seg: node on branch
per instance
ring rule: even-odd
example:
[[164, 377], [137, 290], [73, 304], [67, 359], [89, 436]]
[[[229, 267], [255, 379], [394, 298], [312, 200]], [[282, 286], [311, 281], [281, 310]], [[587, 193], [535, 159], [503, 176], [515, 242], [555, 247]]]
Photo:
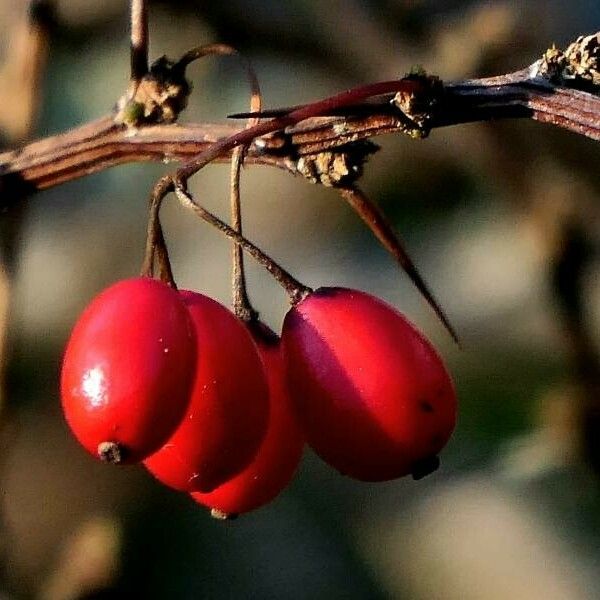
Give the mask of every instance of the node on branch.
[[119, 100], [115, 122], [131, 127], [150, 124], [174, 123], [178, 118], [180, 113], [186, 108], [192, 85], [185, 77], [185, 70], [180, 63], [171, 61], [166, 56], [162, 56], [152, 64], [148, 73], [142, 77], [133, 92], [129, 92]]

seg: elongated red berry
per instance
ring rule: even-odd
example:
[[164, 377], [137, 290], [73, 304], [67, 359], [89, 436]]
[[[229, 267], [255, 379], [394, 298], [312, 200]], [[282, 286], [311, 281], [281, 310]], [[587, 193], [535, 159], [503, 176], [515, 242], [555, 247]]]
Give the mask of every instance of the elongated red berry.
[[363, 292], [340, 288], [320, 288], [290, 310], [285, 318], [282, 336], [290, 392], [309, 444], [328, 463], [343, 474], [365, 481], [389, 480], [412, 473], [417, 478], [434, 469], [437, 461], [436, 455], [446, 444], [454, 428], [456, 419], [456, 397], [451, 379], [440, 357], [426, 338], [400, 313], [382, 301]]
[[192, 318], [198, 345], [201, 349], [198, 359], [191, 402], [180, 426], [161, 449], [143, 463], [155, 477], [165, 484], [182, 491], [211, 491], [242, 470], [252, 459], [265, 435], [268, 419], [268, 387], [263, 366], [255, 344], [242, 322], [221, 304], [201, 294], [185, 291], [180, 294]]
[[74, 328], [67, 346], [62, 366], [61, 385], [62, 404], [66, 420], [80, 443], [93, 455], [109, 462], [130, 463], [139, 461], [158, 449], [173, 432], [181, 420], [189, 402], [196, 355], [195, 337], [189, 313], [177, 292], [161, 282], [147, 278], [133, 278], [116, 283], [98, 295], [84, 311]]
[[253, 460], [245, 469], [210, 493], [192, 493], [192, 497], [201, 504], [211, 509], [214, 516], [222, 518], [251, 511], [272, 501], [288, 484], [296, 471], [301, 458], [304, 445], [304, 437], [295, 420], [285, 380], [284, 367], [279, 338], [263, 324], [257, 322], [249, 325], [258, 348], [266, 370], [269, 387], [270, 412], [267, 433]]

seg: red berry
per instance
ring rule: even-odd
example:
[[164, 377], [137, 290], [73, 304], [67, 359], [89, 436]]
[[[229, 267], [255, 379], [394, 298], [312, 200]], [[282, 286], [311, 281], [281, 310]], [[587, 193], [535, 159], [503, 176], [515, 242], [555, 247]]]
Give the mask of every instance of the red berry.
[[290, 482], [299, 464], [304, 444], [304, 438], [294, 418], [291, 403], [285, 382], [283, 360], [279, 338], [262, 323], [255, 323], [250, 326], [266, 370], [269, 385], [270, 403], [269, 421], [266, 435], [254, 459], [245, 469], [210, 493], [193, 493], [192, 497], [198, 502], [212, 509], [213, 515], [221, 517], [235, 515], [250, 511], [266, 504], [275, 498]]
[[321, 288], [303, 300], [288, 312], [284, 321], [282, 337], [290, 390], [308, 442], [325, 461], [344, 474], [364, 481], [383, 481], [410, 474], [419, 478], [436, 467], [436, 455], [446, 444], [455, 426], [456, 414], [456, 397], [451, 379], [440, 357], [421, 333], [396, 310], [379, 299], [362, 292], [340, 288]]
[[122, 281], [110, 287], [97, 296], [85, 310], [75, 326], [68, 343], [62, 366], [61, 386], [62, 404], [67, 422], [82, 445], [93, 455], [107, 461], [131, 463], [139, 461], [158, 449], [178, 426], [189, 402], [196, 354], [195, 339], [190, 317], [177, 292], [161, 282], [147, 278], [135, 278]]
[[268, 420], [268, 388], [263, 366], [255, 344], [241, 321], [219, 303], [201, 294], [185, 291], [180, 293], [192, 317], [198, 345], [201, 350], [198, 358], [192, 399], [182, 423], [163, 447], [145, 461], [145, 465], [152, 474], [163, 483], [181, 491], [211, 491], [240, 471], [251, 461], [264, 437]]

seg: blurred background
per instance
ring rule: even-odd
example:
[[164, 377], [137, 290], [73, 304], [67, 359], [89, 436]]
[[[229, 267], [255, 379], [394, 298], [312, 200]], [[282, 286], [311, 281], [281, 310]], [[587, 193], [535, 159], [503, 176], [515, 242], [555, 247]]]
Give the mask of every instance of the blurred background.
[[[460, 401], [459, 425], [437, 472], [423, 480], [368, 484], [342, 478], [307, 450], [296, 480], [273, 504], [232, 522], [217, 522], [184, 495], [167, 490], [138, 467], [113, 468], [96, 463], [77, 444], [61, 418], [57, 379], [63, 347], [80, 310], [105, 286], [138, 273], [143, 251], [148, 192], [165, 165], [126, 165], [36, 194], [23, 209], [2, 210], [15, 239], [4, 236], [3, 299], [10, 290], [5, 361], [4, 425], [0, 439], [0, 598], [79, 599], [83, 598], [458, 599], [576, 600], [600, 597], [600, 405], [598, 355], [600, 348], [600, 144], [530, 121], [475, 124], [434, 131], [426, 142], [389, 136], [375, 141], [383, 148], [368, 163], [362, 186], [387, 212], [459, 332], [463, 347], [457, 349], [402, 273], [334, 192], [263, 166], [245, 169], [242, 181], [246, 234], [309, 286], [340, 285], [364, 289], [396, 305], [436, 343], [454, 375]], [[218, 41], [234, 45], [254, 62], [267, 106], [300, 104], [363, 83], [400, 77], [417, 64], [447, 80], [505, 73], [532, 64], [553, 41], [561, 48], [578, 36], [600, 30], [600, 4], [594, 0], [509, 2], [452, 0], [204, 1], [151, 2], [151, 59], [166, 54], [174, 59], [194, 45]], [[108, 113], [128, 83], [128, 9], [126, 0], [63, 0], [55, 3], [34, 138], [56, 133]], [[164, 224], [177, 282], [229, 303], [229, 245], [226, 240], [171, 202], [164, 209]], [[206, 59], [189, 70], [195, 91], [182, 121], [215, 121], [248, 106], [247, 80], [234, 59]], [[265, 320], [277, 330], [288, 307], [284, 293], [263, 271], [248, 261], [249, 292]], [[216, 165], [197, 175], [192, 190], [213, 210], [227, 219], [228, 167]], [[0, 49], [6, 63], [15, 52], [15, 30], [26, 6], [24, 0], [0, 0]], [[6, 146], [19, 138], [4, 120]], [[1, 106], [18, 110], [4, 86]]]

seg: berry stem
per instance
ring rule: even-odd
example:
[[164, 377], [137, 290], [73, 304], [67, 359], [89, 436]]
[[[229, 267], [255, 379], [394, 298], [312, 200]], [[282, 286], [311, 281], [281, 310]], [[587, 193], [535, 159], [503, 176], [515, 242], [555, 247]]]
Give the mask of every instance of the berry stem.
[[[159, 278], [177, 290], [158, 212], [151, 209], [148, 224], [146, 248], [141, 272], [142, 276], [153, 277], [155, 259], [158, 263]], [[250, 108], [251, 112], [260, 112], [261, 106], [260, 89], [256, 75], [249, 61], [240, 55], [236, 49], [225, 44], [209, 44], [190, 49], [175, 64], [174, 69], [179, 69], [182, 75], [189, 64], [201, 58], [213, 55], [235, 55], [240, 57], [244, 62], [251, 88], [251, 97]], [[144, 2], [140, 3], [132, 0], [132, 81], [136, 80], [135, 73], [139, 72], [138, 80], [148, 71], [147, 48], [147, 8]], [[240, 249], [233, 252], [239, 254], [239, 259], [234, 258], [234, 271], [240, 274], [234, 276], [240, 278], [240, 311], [254, 312], [247, 297], [244, 278], [242, 253]], [[232, 161], [232, 212], [234, 201], [239, 205], [239, 174], [244, 150], [241, 146], [239, 159]], [[139, 57], [137, 71], [134, 67], [134, 49], [137, 45], [133, 40], [137, 40], [145, 49], [145, 62]], [[248, 124], [256, 124], [258, 118], [251, 118]], [[146, 64], [143, 71], [141, 63]], [[242, 217], [237, 216], [238, 223]], [[241, 211], [238, 206], [237, 213]], [[142, 31], [146, 26], [146, 32]], [[237, 200], [233, 199], [236, 194]]]
[[[243, 248], [235, 241], [232, 247], [232, 298], [233, 310], [237, 317], [247, 323], [258, 320], [258, 313], [253, 307], [250, 301], [247, 290], [244, 263]], [[242, 221], [240, 191], [240, 176], [247, 145], [235, 147], [232, 154], [230, 188], [231, 227], [238, 233], [242, 235]], [[262, 101], [259, 82], [251, 63], [230, 46], [216, 45], [214, 49], [227, 54], [234, 54], [243, 60], [250, 86], [250, 112], [260, 112], [262, 105]], [[194, 49], [182, 57], [178, 63], [184, 64], [196, 58], [199, 49]], [[248, 119], [247, 129], [257, 124], [258, 118], [253, 117]]]
[[[188, 191], [185, 185], [178, 182], [174, 182], [169, 178], [164, 178], [163, 184], [155, 187], [155, 192], [164, 190], [165, 184], [169, 183], [182, 205], [210, 224], [239, 245], [260, 264], [267, 269], [276, 280], [285, 290], [289, 296], [292, 303], [297, 303], [313, 290], [297, 280], [277, 263], [241, 234], [237, 232], [212, 213], [196, 202]], [[160, 208], [160, 200], [153, 204], [155, 212]], [[168, 187], [165, 193], [171, 191]]]
[[[247, 291], [244, 263], [243, 248], [234, 240], [232, 250], [232, 284], [233, 310], [237, 317], [246, 322], [258, 319], [258, 314], [251, 304]], [[242, 231], [241, 203], [240, 198], [240, 173], [245, 147], [240, 145], [233, 152], [231, 168], [231, 191], [230, 195], [231, 209], [231, 225], [233, 230], [241, 235]]]
[[[233, 155], [231, 173], [231, 208], [232, 228], [195, 201], [187, 189], [187, 177], [181, 176], [181, 169], [172, 176], [163, 177], [156, 185], [152, 193], [150, 218], [146, 252], [147, 256], [152, 252], [151, 247], [159, 249], [165, 244], [161, 244], [162, 229], [160, 227], [159, 212], [162, 201], [169, 192], [174, 191], [181, 203], [234, 241], [232, 279], [234, 313], [244, 320], [251, 321], [257, 319], [257, 314], [251, 304], [247, 292], [242, 249], [246, 251], [271, 273], [287, 292], [292, 303], [296, 303], [313, 290], [301, 283], [242, 235], [241, 208], [239, 185], [240, 173], [245, 151], [255, 136], [250, 134], [247, 143], [232, 144], [228, 149], [236, 149]], [[244, 61], [251, 89], [251, 113], [260, 112], [262, 104], [258, 80], [250, 62], [230, 46], [223, 44], [212, 44], [194, 48], [182, 56], [176, 64], [176, 68], [184, 70], [192, 62], [207, 55], [237, 55]], [[248, 122], [247, 132], [258, 127], [258, 117], [251, 117]], [[213, 160], [209, 159], [198, 170]]]
[[171, 263], [166, 243], [162, 226], [159, 219], [157, 219], [157, 243], [155, 249], [159, 272], [158, 271], [159, 279], [174, 289], [177, 289], [177, 287], [172, 270]]
[[[146, 255], [143, 267], [147, 268], [155, 248], [160, 245], [160, 233], [158, 215], [162, 200], [170, 191], [174, 191], [181, 203], [218, 229], [237, 243], [267, 269], [284, 288], [290, 297], [291, 303], [297, 303], [312, 291], [297, 280], [257, 247], [202, 206], [196, 203], [187, 190], [187, 182], [190, 177], [222, 154], [237, 147], [249, 145], [257, 137], [283, 129], [308, 118], [326, 115], [333, 110], [356, 103], [374, 96], [390, 93], [413, 90], [416, 84], [414, 80], [403, 79], [367, 85], [349, 90], [317, 102], [300, 107], [283, 116], [259, 123], [213, 144], [205, 151], [171, 175], [167, 175], [159, 180], [152, 191], [151, 212], [148, 228]], [[178, 63], [183, 69], [196, 58], [207, 55], [207, 47], [199, 47], [185, 54]], [[215, 52], [233, 53], [231, 48], [217, 45], [212, 47]]]
[[154, 277], [154, 267], [155, 259], [158, 263], [159, 275], [160, 280], [166, 283], [172, 288], [177, 289], [173, 274], [167, 247], [158, 211], [153, 210], [152, 200], [150, 206], [150, 212], [147, 226], [146, 247], [141, 272], [141, 276], [150, 277]]

